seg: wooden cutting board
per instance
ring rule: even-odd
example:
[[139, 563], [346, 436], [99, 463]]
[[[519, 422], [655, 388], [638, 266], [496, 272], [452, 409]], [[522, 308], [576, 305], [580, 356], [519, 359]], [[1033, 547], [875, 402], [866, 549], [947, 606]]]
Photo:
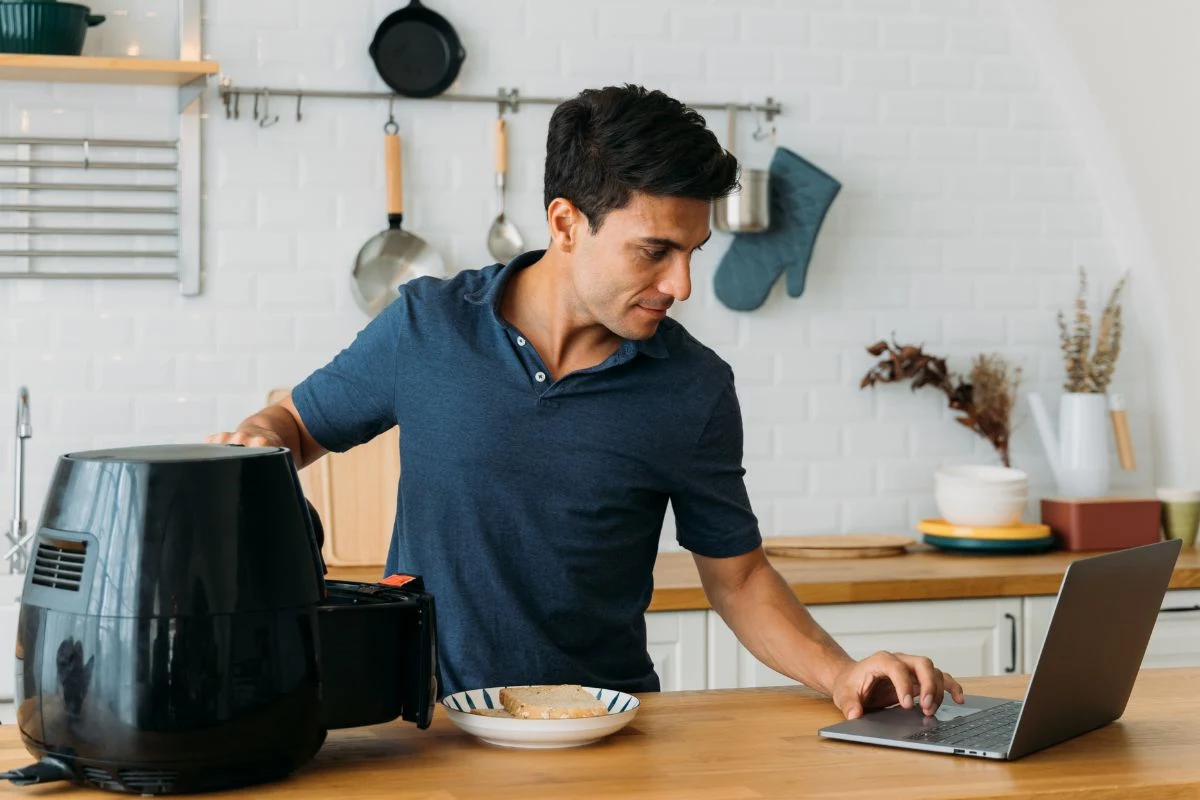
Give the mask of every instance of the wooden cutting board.
[[810, 558], [864, 558], [903, 555], [907, 547], [916, 543], [914, 539], [902, 535], [880, 534], [845, 534], [841, 535], [821, 535], [786, 537], [776, 537], [764, 539], [764, 547], [767, 555]]

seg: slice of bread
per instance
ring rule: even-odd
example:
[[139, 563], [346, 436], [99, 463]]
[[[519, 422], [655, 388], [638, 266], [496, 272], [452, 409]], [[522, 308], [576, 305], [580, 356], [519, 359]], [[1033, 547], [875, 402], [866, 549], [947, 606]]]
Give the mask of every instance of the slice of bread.
[[511, 718], [512, 716], [508, 711], [502, 708], [477, 708], [471, 710], [470, 713], [476, 715], [483, 716], [507, 718]]
[[541, 685], [543, 686], [506, 687], [501, 689], [500, 702], [513, 717], [524, 719], [568, 719], [604, 716], [608, 713], [605, 705], [579, 685]]

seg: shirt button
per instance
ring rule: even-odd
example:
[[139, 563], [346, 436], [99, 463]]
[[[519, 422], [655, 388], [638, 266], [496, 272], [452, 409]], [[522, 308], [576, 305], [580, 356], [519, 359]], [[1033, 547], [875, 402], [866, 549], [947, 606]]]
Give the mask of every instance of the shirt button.
[[539, 371], [535, 375], [535, 380], [540, 383], [546, 381], [546, 376], [544, 372]]
[[518, 345], [522, 347], [526, 345], [526, 341], [524, 337], [519, 336], [518, 335], [517, 340]]

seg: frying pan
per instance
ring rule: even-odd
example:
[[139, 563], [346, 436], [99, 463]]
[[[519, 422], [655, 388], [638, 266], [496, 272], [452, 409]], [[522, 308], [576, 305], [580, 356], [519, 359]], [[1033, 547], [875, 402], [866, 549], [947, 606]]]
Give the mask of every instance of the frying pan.
[[397, 126], [392, 118], [385, 126], [385, 154], [387, 194], [388, 228], [375, 235], [363, 245], [358, 254], [352, 276], [352, 292], [357, 305], [372, 318], [398, 297], [398, 285], [421, 276], [445, 277], [443, 260], [422, 238], [402, 229], [403, 211], [402, 169], [400, 143]]
[[426, 98], [441, 94], [455, 81], [466, 54], [456, 31], [444, 17], [425, 6], [418, 0], [411, 0], [409, 5], [390, 14], [380, 23], [368, 50], [382, 79], [394, 92], [407, 97]]

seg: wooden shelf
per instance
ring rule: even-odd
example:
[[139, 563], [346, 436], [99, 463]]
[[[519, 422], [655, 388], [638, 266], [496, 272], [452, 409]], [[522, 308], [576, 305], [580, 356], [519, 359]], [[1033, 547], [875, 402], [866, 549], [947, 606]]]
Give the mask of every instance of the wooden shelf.
[[217, 73], [220, 65], [214, 61], [159, 60], [136, 58], [10, 54], [0, 53], [0, 80], [75, 83], [176, 86], [181, 86], [199, 78]]

